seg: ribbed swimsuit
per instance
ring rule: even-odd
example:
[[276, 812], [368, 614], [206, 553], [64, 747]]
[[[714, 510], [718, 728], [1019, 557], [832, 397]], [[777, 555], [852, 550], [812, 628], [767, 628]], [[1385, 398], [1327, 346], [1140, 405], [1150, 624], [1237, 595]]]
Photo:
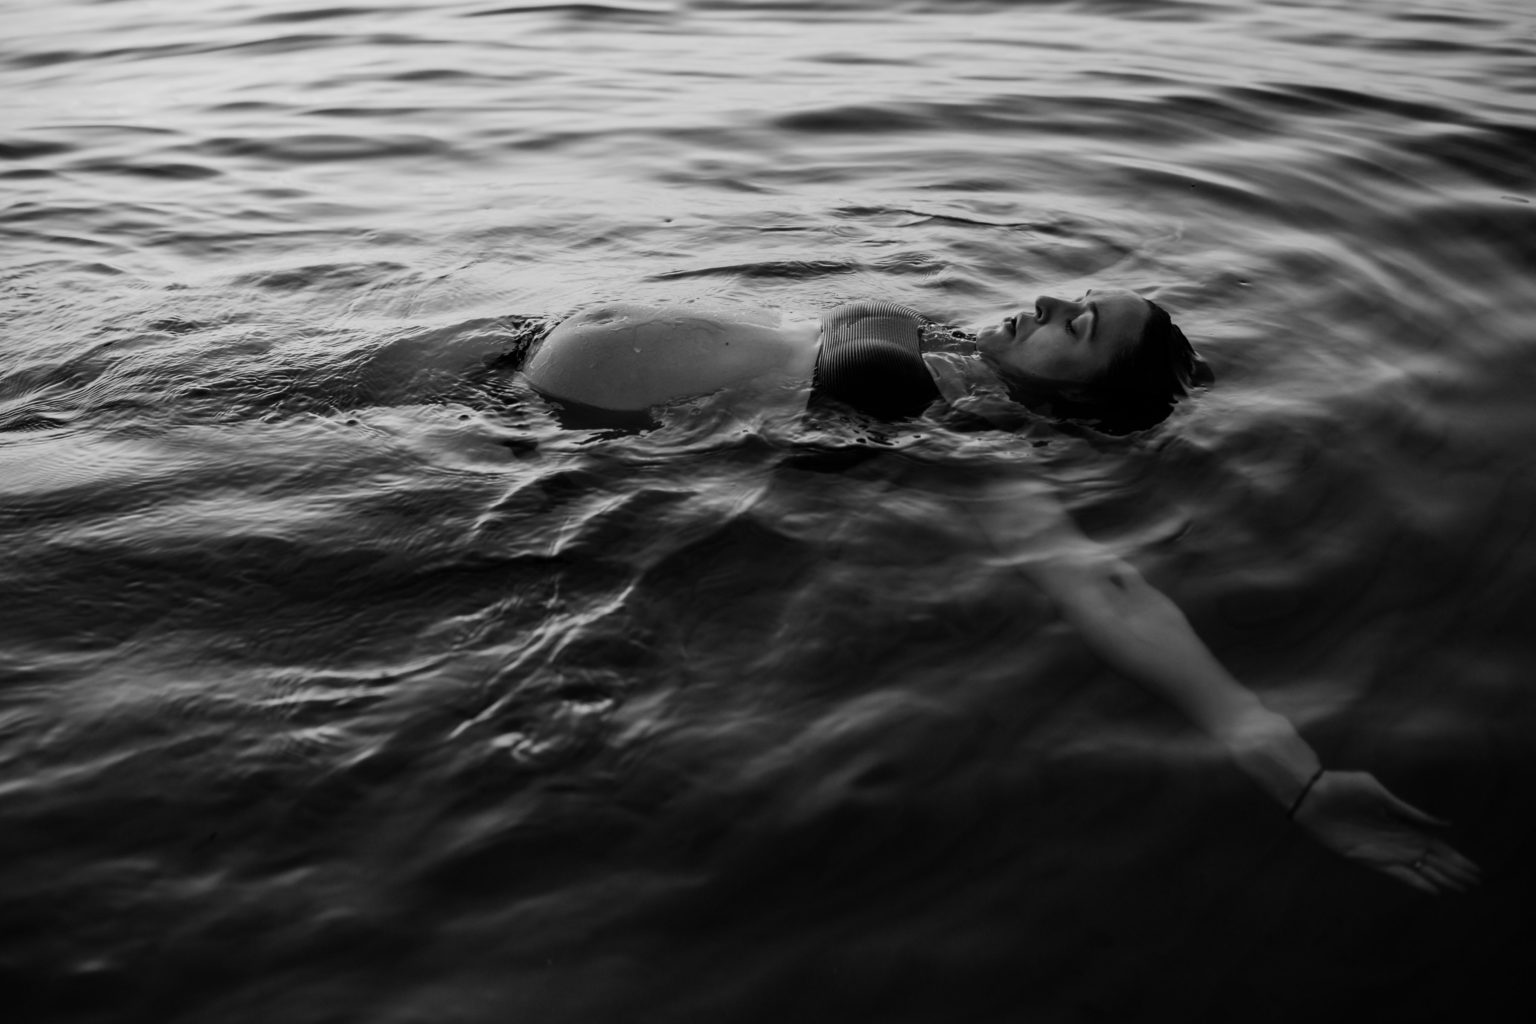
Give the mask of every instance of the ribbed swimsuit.
[[885, 421], [919, 415], [940, 394], [921, 356], [920, 341], [925, 318], [908, 307], [885, 301], [860, 301], [839, 306], [825, 313], [821, 321], [821, 340], [814, 373], [812, 398], [830, 398]]

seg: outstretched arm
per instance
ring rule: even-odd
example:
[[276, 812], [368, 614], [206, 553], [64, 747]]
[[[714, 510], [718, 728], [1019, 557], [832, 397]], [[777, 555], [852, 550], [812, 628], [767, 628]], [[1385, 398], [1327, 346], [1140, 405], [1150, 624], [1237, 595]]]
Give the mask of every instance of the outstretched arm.
[[1171, 703], [1208, 734], [1222, 742], [1242, 770], [1283, 807], [1290, 807], [1321, 766], [1318, 757], [1285, 717], [1268, 709], [1217, 661], [1170, 599], [1149, 584], [1134, 567], [1102, 549], [1083, 551], [1081, 541], [1073, 553], [1021, 566], [1022, 571], [1048, 594], [1094, 652], [1109, 665]]
[[1316, 753], [1285, 717], [1269, 709], [1222, 666], [1195, 633], [1178, 607], [1125, 560], [1082, 535], [1059, 507], [1048, 522], [1036, 516], [1027, 546], [1039, 554], [1021, 557], [1018, 530], [988, 531], [1001, 549], [1005, 541], [1015, 554], [1007, 559], [1046, 592], [1094, 651], [1108, 664], [1170, 702], [1227, 749], [1238, 766], [1320, 842], [1344, 856], [1427, 892], [1464, 889], [1477, 881], [1477, 867], [1424, 827], [1444, 824], [1394, 796], [1369, 773], [1324, 770]]

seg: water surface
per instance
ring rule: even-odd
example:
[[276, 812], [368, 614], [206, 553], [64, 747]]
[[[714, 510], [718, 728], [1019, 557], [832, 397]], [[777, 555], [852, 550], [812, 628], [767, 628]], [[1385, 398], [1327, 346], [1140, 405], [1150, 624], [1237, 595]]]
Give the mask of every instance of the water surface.
[[[6, 0], [0, 9], [0, 755], [0, 971], [19, 1019], [55, 1021], [877, 1021], [1450, 1019], [1514, 999], [1531, 950], [1532, 641], [1535, 260], [1536, 18], [1526, 2], [926, 2], [364, 3]], [[709, 396], [662, 411], [655, 431], [568, 431], [515, 372], [528, 343], [573, 308], [603, 300], [754, 304], [801, 314], [854, 298], [891, 298], [960, 325], [1093, 285], [1134, 287], [1168, 307], [1215, 368], [1218, 383], [1150, 434], [1109, 442], [1049, 428], [979, 432], [940, 415], [893, 430]], [[1455, 820], [1454, 841], [1488, 869], [1478, 894], [1434, 902], [1319, 851], [1177, 715], [1099, 665], [1038, 593], [994, 565], [957, 510], [976, 488], [1041, 483], [1177, 601], [1219, 656], [1337, 766], [1371, 770], [1408, 799]]]

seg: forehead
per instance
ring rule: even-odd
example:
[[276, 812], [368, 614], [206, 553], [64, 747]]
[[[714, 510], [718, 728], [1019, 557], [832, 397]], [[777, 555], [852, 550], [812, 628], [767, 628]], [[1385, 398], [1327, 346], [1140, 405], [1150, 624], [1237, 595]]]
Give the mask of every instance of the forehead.
[[1139, 338], [1146, 326], [1151, 314], [1151, 307], [1145, 299], [1135, 293], [1121, 289], [1095, 289], [1086, 297], [1098, 311], [1100, 322], [1099, 330], [1103, 333], [1128, 340]]

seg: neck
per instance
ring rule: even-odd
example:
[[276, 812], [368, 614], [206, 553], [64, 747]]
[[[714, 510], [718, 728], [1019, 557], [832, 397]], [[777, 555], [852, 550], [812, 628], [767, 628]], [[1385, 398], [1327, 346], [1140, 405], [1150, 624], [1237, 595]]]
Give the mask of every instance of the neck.
[[926, 326], [921, 333], [921, 345], [923, 352], [950, 352], [970, 356], [974, 355], [979, 356], [979, 351], [976, 345], [976, 335], [959, 327], [933, 323]]

